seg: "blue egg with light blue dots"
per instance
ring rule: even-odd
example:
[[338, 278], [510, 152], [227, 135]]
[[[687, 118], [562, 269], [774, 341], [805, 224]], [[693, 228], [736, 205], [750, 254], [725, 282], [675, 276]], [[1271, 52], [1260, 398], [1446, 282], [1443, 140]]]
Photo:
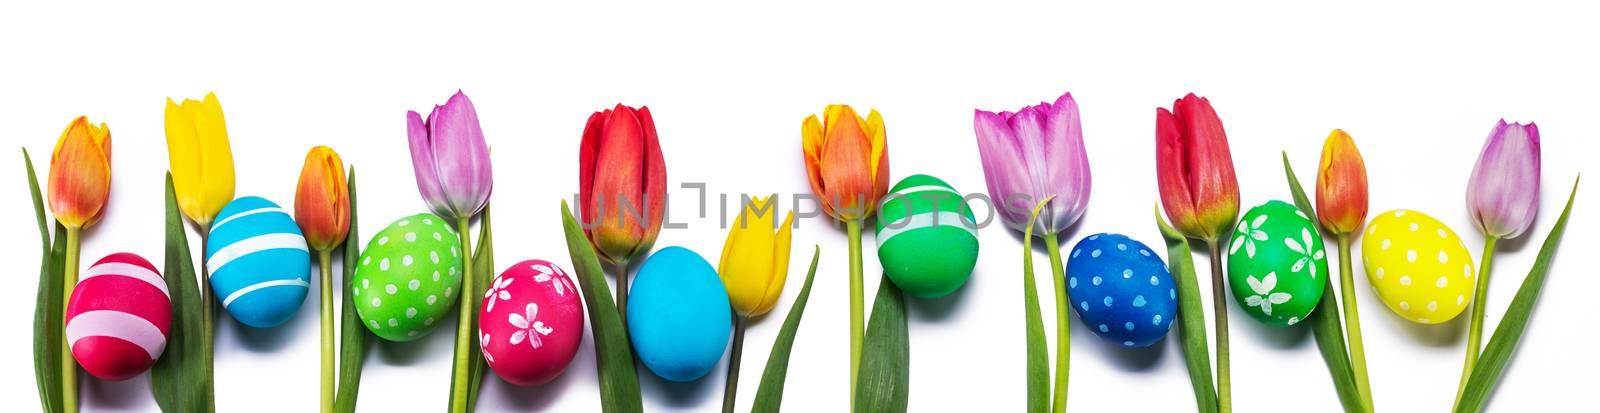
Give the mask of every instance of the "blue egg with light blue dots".
[[226, 205], [212, 223], [205, 253], [205, 264], [210, 273], [210, 284], [217, 302], [236, 320], [251, 327], [268, 328], [283, 324], [295, 315], [304, 301], [308, 292], [310, 269], [310, 256], [305, 238], [290, 214], [278, 205], [263, 198], [250, 196], [239, 198]]
[[679, 247], [666, 247], [649, 256], [641, 266], [631, 286], [627, 304], [627, 327], [634, 350], [647, 368], [662, 379], [678, 382], [694, 381], [709, 373], [721, 359], [731, 337], [732, 313], [729, 297], [713, 266], [695, 252]]
[[1175, 285], [1166, 266], [1157, 254], [1144, 244], [1119, 234], [1102, 233], [1089, 236], [1077, 243], [1070, 252], [1066, 269], [1068, 296], [1081, 321], [1100, 337], [1120, 346], [1131, 348], [1147, 347], [1162, 339], [1167, 333], [1176, 316], [1177, 304]]

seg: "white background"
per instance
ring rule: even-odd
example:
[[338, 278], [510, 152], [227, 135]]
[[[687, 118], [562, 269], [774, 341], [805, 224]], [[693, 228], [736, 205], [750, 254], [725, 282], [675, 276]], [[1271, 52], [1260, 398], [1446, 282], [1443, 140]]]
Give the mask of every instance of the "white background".
[[[909, 7], [839, 3], [779, 6], [747, 4], [470, 7], [390, 3], [150, 6], [122, 4], [13, 3], [0, 17], [0, 122], [6, 144], [30, 149], [43, 179], [52, 145], [71, 118], [84, 113], [114, 131], [114, 186], [107, 216], [85, 236], [84, 264], [116, 251], [132, 251], [159, 263], [162, 255], [163, 98], [199, 98], [214, 90], [224, 104], [236, 162], [238, 195], [259, 195], [288, 206], [306, 149], [329, 144], [359, 171], [361, 234], [369, 236], [397, 217], [425, 210], [413, 183], [403, 113], [441, 103], [459, 87], [474, 99], [494, 158], [497, 268], [537, 257], [571, 266], [559, 227], [558, 202], [576, 192], [577, 147], [586, 116], [619, 102], [651, 107], [675, 191], [673, 219], [691, 228], [663, 231], [657, 246], [684, 245], [716, 262], [725, 235], [715, 212], [703, 219], [683, 182], [707, 182], [712, 193], [808, 193], [799, 135], [801, 119], [834, 102], [879, 109], [887, 120], [893, 179], [929, 172], [968, 192], [986, 190], [971, 125], [972, 109], [1011, 110], [1071, 91], [1079, 102], [1095, 180], [1088, 215], [1066, 246], [1094, 232], [1123, 232], [1161, 251], [1151, 212], [1155, 202], [1153, 111], [1190, 91], [1209, 97], [1228, 128], [1244, 206], [1287, 197], [1278, 152], [1286, 149], [1304, 178], [1313, 176], [1322, 140], [1333, 127], [1350, 131], [1367, 160], [1373, 213], [1398, 208], [1421, 209], [1455, 228], [1478, 257], [1482, 238], [1466, 218], [1463, 191], [1480, 145], [1497, 119], [1539, 122], [1544, 143], [1544, 199], [1535, 230], [1500, 247], [1489, 296], [1489, 328], [1499, 321], [1576, 176], [1595, 155], [1596, 72], [1594, 10], [1526, 4], [1498, 6], [1379, 4], [1337, 6], [1141, 4], [1001, 4]], [[996, 226], [983, 230], [981, 262], [966, 286], [949, 298], [911, 303], [912, 411], [1019, 411], [1024, 403], [1019, 235]], [[1490, 404], [1495, 411], [1542, 407], [1570, 410], [1589, 402], [1597, 365], [1591, 296], [1600, 285], [1586, 261], [1596, 250], [1597, 191], [1590, 181], [1580, 193], [1569, 231], [1527, 333]], [[775, 312], [783, 315], [798, 292], [812, 244], [821, 244], [823, 259], [790, 366], [786, 404], [792, 411], [845, 411], [847, 396], [847, 276], [844, 232], [821, 218], [804, 220], [796, 232], [789, 284]], [[300, 314], [284, 327], [253, 331], [223, 317], [217, 331], [216, 401], [221, 411], [312, 411], [318, 396], [317, 292], [313, 290]], [[1358, 291], [1376, 407], [1399, 412], [1445, 411], [1455, 391], [1464, 345], [1465, 316], [1436, 327], [1403, 322], [1379, 302], [1361, 275]], [[1188, 411], [1194, 404], [1175, 338], [1131, 352], [1102, 342], [1074, 320], [1070, 408], [1076, 411]], [[1234, 405], [1239, 412], [1338, 410], [1334, 391], [1307, 328], [1268, 329], [1231, 307]], [[36, 399], [29, 356], [36, 256], [33, 220], [13, 151], [0, 181], [9, 228], [3, 261], [12, 265], [3, 310], [0, 387], [13, 409], [29, 410]], [[453, 323], [419, 342], [377, 345], [366, 362], [361, 411], [429, 410], [446, 405]], [[597, 411], [595, 360], [587, 339], [563, 377], [541, 388], [518, 388], [487, 379], [479, 404], [487, 411]], [[667, 384], [640, 369], [648, 411], [715, 411], [721, 402], [724, 365], [697, 383]], [[146, 375], [120, 384], [88, 379], [82, 387], [85, 411], [154, 411]], [[748, 409], [781, 316], [754, 323], [748, 337], [738, 406]], [[1047, 260], [1036, 254], [1048, 336], [1054, 337]], [[866, 253], [868, 301], [876, 287], [876, 256]]]

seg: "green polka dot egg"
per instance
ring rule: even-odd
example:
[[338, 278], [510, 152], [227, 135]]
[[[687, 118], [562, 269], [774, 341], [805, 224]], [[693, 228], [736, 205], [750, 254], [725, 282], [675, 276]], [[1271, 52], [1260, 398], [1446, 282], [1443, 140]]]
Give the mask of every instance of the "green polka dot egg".
[[1323, 241], [1314, 223], [1296, 207], [1281, 201], [1270, 201], [1251, 209], [1241, 218], [1230, 238], [1227, 254], [1229, 282], [1235, 299], [1246, 312], [1259, 322], [1275, 326], [1291, 326], [1307, 318], [1322, 297], [1329, 273]]
[[1405, 319], [1424, 324], [1436, 324], [1448, 321], [1459, 315], [1470, 304], [1475, 281], [1474, 268], [1470, 254], [1460, 238], [1440, 221], [1418, 211], [1396, 210], [1380, 214], [1371, 220], [1362, 239], [1363, 260], [1368, 280], [1387, 307]]
[[936, 298], [945, 296], [960, 288], [970, 276], [978, 255], [978, 244], [972, 211], [966, 204], [962, 195], [947, 183], [935, 177], [920, 174], [904, 178], [895, 185], [879, 207], [875, 234], [880, 262], [890, 280], [907, 293], [920, 298]]
[[443, 219], [432, 214], [424, 213], [399, 219], [376, 234], [363, 250], [354, 276], [351, 291], [359, 317], [369, 330], [381, 338], [392, 341], [408, 341], [418, 339], [430, 333], [447, 314], [457, 299], [463, 274], [459, 239]]

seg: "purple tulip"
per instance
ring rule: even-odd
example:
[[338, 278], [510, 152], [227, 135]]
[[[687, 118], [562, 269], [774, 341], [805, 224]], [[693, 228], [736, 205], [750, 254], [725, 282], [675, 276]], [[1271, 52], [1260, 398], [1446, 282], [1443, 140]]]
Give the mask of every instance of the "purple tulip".
[[997, 211], [1009, 227], [1020, 230], [1026, 226], [1033, 206], [1048, 197], [1055, 197], [1039, 216], [1034, 230], [1041, 235], [1055, 234], [1069, 227], [1081, 217], [1086, 209], [1091, 187], [1090, 169], [1083, 141], [1078, 106], [1068, 92], [1054, 102], [1024, 108], [1015, 113], [975, 110], [974, 125], [988, 189]]
[[1468, 184], [1466, 199], [1471, 217], [1485, 235], [1498, 238], [1515, 238], [1529, 228], [1537, 213], [1540, 187], [1540, 138], [1536, 124], [1507, 123], [1502, 119], [1492, 131], [1483, 147]]
[[457, 220], [474, 216], [484, 208], [492, 190], [492, 171], [486, 143], [473, 105], [467, 96], [459, 91], [443, 105], [435, 107], [425, 123], [417, 112], [409, 110], [407, 115], [410, 146], [417, 184], [422, 197], [434, 213], [448, 219]]

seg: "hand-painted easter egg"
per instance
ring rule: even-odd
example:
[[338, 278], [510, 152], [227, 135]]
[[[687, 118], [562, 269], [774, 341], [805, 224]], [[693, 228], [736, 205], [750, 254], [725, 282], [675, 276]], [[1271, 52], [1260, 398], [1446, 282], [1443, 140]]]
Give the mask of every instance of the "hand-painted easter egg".
[[907, 177], [896, 184], [879, 208], [875, 234], [880, 262], [889, 279], [907, 293], [920, 298], [938, 298], [949, 294], [962, 286], [970, 276], [977, 259], [979, 246], [973, 213], [964, 201], [963, 196], [947, 183], [935, 177], [920, 174]]
[[493, 279], [482, 299], [479, 316], [479, 341], [482, 352], [490, 368], [505, 381], [518, 385], [527, 386], [545, 384], [561, 374], [576, 354], [583, 335], [584, 308], [579, 292], [565, 271], [551, 262], [540, 260], [528, 260], [513, 265]]
[[1227, 257], [1229, 282], [1234, 297], [1245, 311], [1258, 321], [1273, 326], [1290, 326], [1304, 320], [1316, 307], [1323, 294], [1329, 273], [1323, 241], [1316, 225], [1295, 206], [1281, 201], [1270, 201], [1249, 210], [1238, 223], [1230, 239]]
[[443, 219], [427, 212], [398, 219], [376, 234], [362, 251], [351, 289], [359, 318], [376, 336], [391, 341], [411, 341], [429, 334], [447, 314], [456, 301], [463, 275], [459, 238]]
[[1461, 239], [1443, 223], [1421, 212], [1408, 210], [1394, 210], [1377, 215], [1371, 220], [1361, 241], [1364, 265], [1369, 282], [1387, 307], [1405, 319], [1426, 324], [1437, 324], [1451, 320], [1471, 303], [1476, 280], [1471, 256]]
[[131, 253], [116, 253], [102, 258], [83, 272], [67, 303], [64, 335], [73, 357], [84, 370], [96, 377], [107, 380], [123, 380], [131, 378], [150, 368], [162, 354], [170, 334], [171, 302], [165, 281], [153, 265], [141, 257]]
[[1068, 296], [1082, 322], [1102, 338], [1125, 347], [1136, 348], [1149, 346], [1165, 336], [1176, 316], [1177, 304], [1175, 285], [1166, 266], [1158, 256], [1144, 244], [1120, 234], [1103, 233], [1090, 236], [1077, 243], [1070, 254], [1066, 270]]
[[729, 341], [732, 326], [730, 300], [714, 268], [698, 254], [682, 247], [666, 247], [649, 256], [639, 269], [630, 289], [626, 320], [632, 344], [641, 361], [658, 376], [669, 381], [685, 382], [698, 379], [712, 370], [721, 358]]
[[280, 325], [294, 316], [305, 300], [308, 290], [310, 271], [310, 257], [306, 241], [292, 216], [276, 204], [263, 198], [250, 196], [236, 199], [225, 206], [212, 224], [205, 253], [205, 264], [210, 272], [210, 285], [219, 303], [239, 322], [255, 328], [268, 328]]

